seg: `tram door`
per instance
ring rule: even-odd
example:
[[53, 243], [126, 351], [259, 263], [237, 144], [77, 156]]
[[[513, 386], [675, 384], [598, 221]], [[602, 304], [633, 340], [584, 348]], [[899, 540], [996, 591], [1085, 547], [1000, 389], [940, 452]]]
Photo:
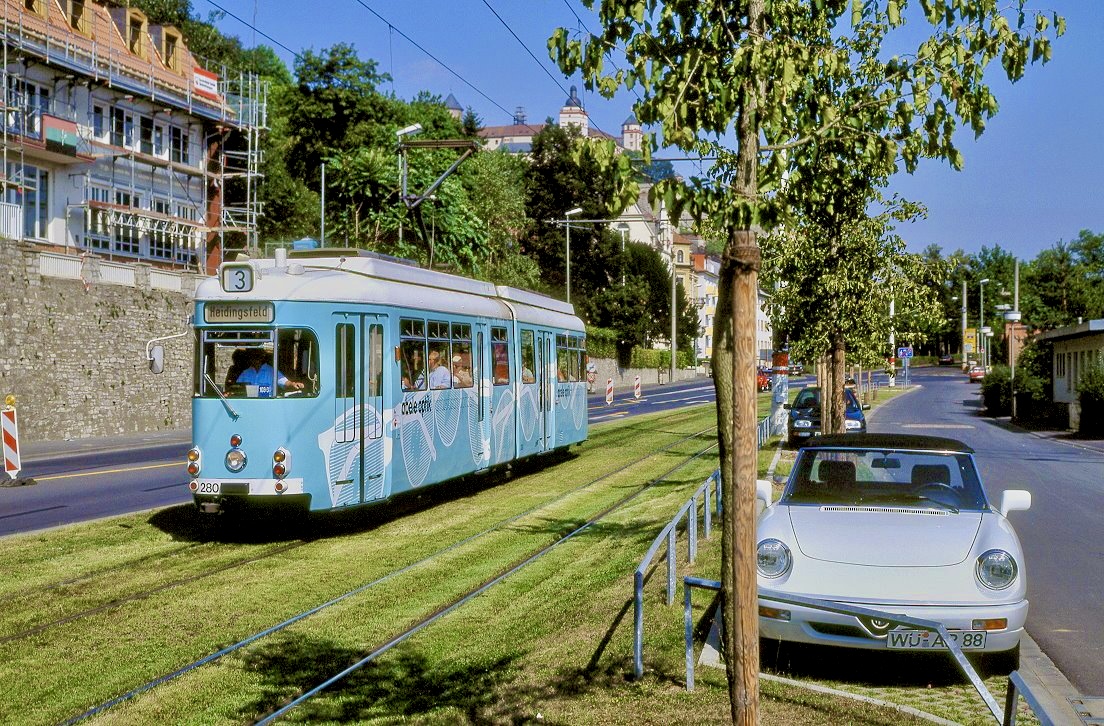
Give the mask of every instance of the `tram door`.
[[540, 386], [542, 451], [550, 451], [555, 447], [556, 435], [555, 411], [556, 405], [556, 352], [554, 346], [554, 334], [542, 331], [537, 333], [538, 339], [538, 381]]
[[385, 456], [384, 422], [389, 403], [387, 372], [384, 363], [386, 316], [345, 314], [337, 316], [337, 380], [335, 448], [331, 456], [330, 468], [338, 486], [337, 505], [354, 504], [385, 498], [389, 493], [388, 469]]

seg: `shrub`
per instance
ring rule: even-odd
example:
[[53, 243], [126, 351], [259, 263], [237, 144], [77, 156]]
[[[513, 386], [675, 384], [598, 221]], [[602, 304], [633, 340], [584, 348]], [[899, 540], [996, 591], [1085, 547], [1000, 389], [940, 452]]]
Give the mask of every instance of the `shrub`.
[[615, 330], [593, 326], [586, 326], [587, 344], [587, 353], [590, 358], [613, 358], [617, 357], [618, 334]]
[[1011, 414], [1012, 386], [1010, 367], [999, 365], [993, 367], [991, 371], [987, 373], [982, 383], [982, 392], [983, 404], [989, 416], [1002, 416]]
[[1080, 405], [1080, 420], [1079, 429], [1082, 434], [1097, 435], [1104, 434], [1104, 363], [1098, 360], [1083, 371], [1078, 384], [1078, 398]]

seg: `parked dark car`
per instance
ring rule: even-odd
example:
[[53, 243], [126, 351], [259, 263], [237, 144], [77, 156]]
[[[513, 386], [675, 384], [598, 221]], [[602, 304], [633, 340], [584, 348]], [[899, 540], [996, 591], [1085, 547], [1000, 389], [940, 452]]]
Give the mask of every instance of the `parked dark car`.
[[803, 364], [799, 362], [792, 362], [789, 367], [789, 375], [802, 375], [803, 371]]
[[[803, 442], [821, 433], [821, 389], [816, 386], [807, 386], [800, 391], [792, 404], [784, 404], [789, 411], [787, 427], [788, 442], [791, 447], [797, 447]], [[866, 431], [866, 421], [863, 411], [870, 408], [869, 404], [861, 404], [852, 389], [845, 387], [845, 433], [861, 433]]]
[[938, 362], [940, 366], [947, 365], [952, 365], [955, 363], [953, 355], [943, 355], [939, 357]]

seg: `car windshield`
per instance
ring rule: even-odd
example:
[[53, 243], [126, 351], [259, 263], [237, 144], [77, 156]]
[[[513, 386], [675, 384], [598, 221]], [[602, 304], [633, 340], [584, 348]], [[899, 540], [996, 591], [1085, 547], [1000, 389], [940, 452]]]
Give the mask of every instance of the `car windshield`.
[[871, 506], [898, 505], [932, 507], [953, 511], [987, 509], [987, 503], [972, 459], [968, 454], [949, 452], [858, 449], [824, 449], [808, 448], [800, 453], [782, 502], [794, 504], [835, 504]]
[[[793, 408], [819, 408], [821, 404], [821, 392], [819, 388], [804, 388], [799, 392], [792, 405]], [[856, 396], [851, 389], [844, 389], [845, 405], [848, 411], [862, 410]]]

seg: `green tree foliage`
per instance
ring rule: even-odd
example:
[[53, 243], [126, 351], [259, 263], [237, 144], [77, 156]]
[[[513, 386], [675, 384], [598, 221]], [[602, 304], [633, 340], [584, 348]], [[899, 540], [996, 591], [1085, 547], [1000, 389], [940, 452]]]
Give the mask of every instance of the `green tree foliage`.
[[[379, 93], [376, 87], [389, 79], [388, 75], [377, 72], [377, 62], [370, 60], [361, 60], [351, 45], [338, 44], [319, 53], [307, 49], [295, 61], [296, 92], [286, 109], [291, 143], [288, 153], [288, 168], [298, 178], [314, 189], [319, 188], [321, 164], [336, 153], [356, 149], [373, 141], [384, 142], [388, 131], [398, 128], [403, 119], [398, 102]], [[393, 135], [388, 141], [394, 143]]]
[[[530, 235], [522, 244], [522, 251], [535, 260], [543, 271], [548, 288], [558, 294], [566, 289], [566, 237], [563, 225], [555, 223], [569, 210], [578, 207], [583, 210], [575, 219], [612, 220], [636, 198], [637, 189], [628, 158], [614, 153], [609, 144], [584, 140], [576, 127], [563, 128], [549, 123], [533, 138], [528, 178], [526, 210], [533, 223]], [[577, 300], [576, 290], [583, 297], [606, 288], [613, 281], [607, 261], [612, 257], [612, 238], [603, 238], [602, 225], [589, 222], [574, 225], [571, 230], [572, 264], [572, 302]]]
[[1078, 399], [1080, 407], [1079, 430], [1083, 435], [1092, 436], [1099, 436], [1104, 434], [1104, 361], [1098, 356], [1096, 360], [1082, 372], [1078, 385]]
[[[695, 219], [717, 216], [727, 242], [720, 278], [716, 339], [718, 371], [750, 370], [754, 364], [757, 273], [760, 258], [755, 227], [772, 228], [784, 210], [767, 192], [778, 184], [786, 167], [796, 176], [819, 173], [802, 161], [816, 156], [799, 149], [831, 141], [850, 145], [868, 161], [890, 165], [897, 157], [910, 172], [922, 157], [942, 158], [958, 169], [964, 161], [953, 140], [960, 123], [979, 133], [998, 108], [984, 71], [998, 60], [1010, 80], [1021, 78], [1028, 63], [1050, 58], [1050, 24], [1058, 36], [1065, 30], [1063, 19], [982, 0], [923, 0], [918, 8], [905, 0], [861, 2], [851, 0], [710, 2], [689, 0], [583, 0], [588, 7], [600, 4], [601, 32], [579, 38], [563, 27], [548, 40], [551, 54], [566, 73], [581, 72], [587, 86], [611, 97], [624, 85], [639, 94], [633, 112], [645, 126], [657, 125], [664, 144], [720, 157], [710, 179], [657, 184], [674, 219], [686, 208]], [[752, 530], [756, 470], [753, 436], [756, 412], [754, 385], [742, 376], [719, 375], [717, 381], [723, 477], [726, 491], [722, 577], [726, 608], [724, 641], [733, 721], [757, 722], [758, 629], [755, 614], [754, 536]], [[924, 29], [918, 35], [911, 26], [907, 37], [920, 43], [900, 53], [869, 54], [864, 43], [895, 49], [908, 42], [898, 30], [907, 17]], [[811, 185], [811, 192], [826, 191], [834, 179], [826, 174], [822, 186]], [[607, 65], [607, 57], [614, 52], [625, 57]], [[862, 77], [858, 94], [849, 84]]]
[[[603, 289], [594, 291], [583, 299], [576, 308], [584, 318], [601, 327], [618, 331], [617, 350], [622, 365], [629, 365], [631, 351], [634, 347], [649, 348], [670, 338], [671, 276], [669, 267], [658, 251], [648, 245], [633, 243], [626, 244], [624, 257], [620, 255], [619, 243], [607, 232], [601, 236], [617, 264], [608, 266], [616, 279]], [[681, 283], [677, 280], [676, 301], [677, 309], [676, 332], [676, 349], [691, 350], [700, 330], [696, 307], [690, 304]]]

